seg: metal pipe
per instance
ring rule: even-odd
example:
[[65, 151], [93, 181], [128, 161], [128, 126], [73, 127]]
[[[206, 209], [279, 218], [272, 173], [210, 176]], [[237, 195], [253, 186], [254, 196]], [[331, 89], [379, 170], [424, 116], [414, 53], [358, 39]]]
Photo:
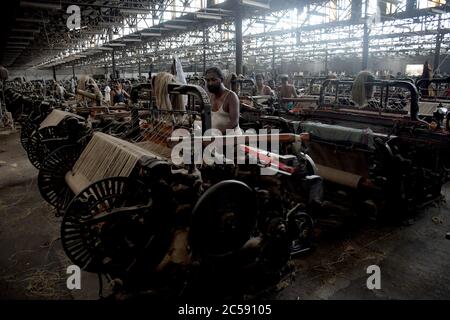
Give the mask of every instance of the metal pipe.
[[[407, 89], [410, 93], [411, 97], [410, 104], [410, 114], [412, 120], [418, 120], [418, 114], [419, 110], [418, 97], [419, 97], [417, 87], [409, 81], [373, 81], [366, 84], [376, 85], [382, 88], [393, 87], [398, 87]], [[319, 106], [323, 106], [325, 101], [325, 89], [329, 84], [333, 84], [336, 86], [339, 84], [345, 84], [343, 83], [353, 84], [353, 81], [342, 81], [334, 79], [326, 79], [322, 84], [320, 91], [319, 102]]]

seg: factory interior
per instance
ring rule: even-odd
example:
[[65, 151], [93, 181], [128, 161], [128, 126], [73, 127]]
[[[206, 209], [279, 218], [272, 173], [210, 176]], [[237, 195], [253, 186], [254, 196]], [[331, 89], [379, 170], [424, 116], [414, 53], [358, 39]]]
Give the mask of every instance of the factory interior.
[[112, 301], [199, 300], [260, 302], [286, 300], [450, 300], [450, 69], [450, 1], [441, 0], [13, 0], [0, 15], [0, 300], [105, 300]]

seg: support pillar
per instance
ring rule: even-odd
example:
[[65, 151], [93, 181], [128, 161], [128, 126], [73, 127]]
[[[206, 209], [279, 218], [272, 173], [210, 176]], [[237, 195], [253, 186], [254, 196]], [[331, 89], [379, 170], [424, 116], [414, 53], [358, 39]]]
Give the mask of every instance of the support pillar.
[[240, 9], [241, 9], [240, 6], [235, 7], [237, 8], [235, 12], [235, 38], [236, 60], [236, 73], [237, 75], [242, 74], [243, 56], [242, 32], [242, 17]]

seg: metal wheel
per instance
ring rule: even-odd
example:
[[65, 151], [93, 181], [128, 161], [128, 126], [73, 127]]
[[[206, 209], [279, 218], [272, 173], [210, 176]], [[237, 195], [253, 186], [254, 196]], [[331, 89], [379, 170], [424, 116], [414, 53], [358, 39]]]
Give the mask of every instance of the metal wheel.
[[28, 122], [24, 122], [21, 128], [20, 140], [23, 147], [27, 152], [28, 149], [30, 138], [33, 132], [36, 128], [32, 124]]
[[125, 177], [115, 177], [101, 180], [90, 185], [76, 196], [68, 206], [61, 225], [61, 237], [64, 250], [73, 263], [90, 272], [111, 272], [111, 270], [126, 270], [133, 262], [139, 252], [148, 247], [153, 235], [146, 227], [142, 222], [143, 217], [132, 210], [120, 211], [120, 209], [141, 206], [148, 206], [152, 203], [151, 192], [142, 183]]
[[23, 121], [21, 129], [21, 138], [20, 136], [21, 144], [27, 152], [30, 141], [31, 136], [35, 130], [38, 130], [39, 126], [39, 125], [42, 121], [43, 120], [39, 112], [34, 111]]
[[194, 251], [205, 257], [225, 257], [239, 250], [249, 239], [256, 224], [257, 207], [255, 197], [252, 189], [244, 183], [234, 180], [227, 180], [218, 183], [206, 191], [199, 199], [193, 211], [193, 222], [190, 231], [190, 239]]
[[67, 206], [74, 196], [74, 195], [65, 180], [65, 176], [68, 171], [70, 171], [82, 152], [80, 145], [67, 145], [59, 148], [49, 154], [42, 163], [38, 178], [38, 184], [39, 190], [43, 198], [51, 205], [60, 210], [65, 210]]
[[30, 162], [38, 169], [40, 169], [42, 163], [47, 156], [53, 151], [64, 144], [64, 140], [60, 140], [65, 136], [60, 128], [53, 126], [43, 128], [36, 131], [32, 134], [29, 140], [27, 151]]

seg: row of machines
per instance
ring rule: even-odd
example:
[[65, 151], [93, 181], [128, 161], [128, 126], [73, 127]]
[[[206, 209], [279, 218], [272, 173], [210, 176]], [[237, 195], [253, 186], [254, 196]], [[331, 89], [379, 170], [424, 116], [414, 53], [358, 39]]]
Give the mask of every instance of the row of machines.
[[[131, 127], [123, 127], [112, 133], [94, 125], [81, 115], [56, 108], [43, 112], [41, 117], [30, 117], [27, 122], [34, 125], [32, 136], [52, 129], [54, 133], [50, 138], [32, 139], [22, 144], [30, 155], [34, 149], [46, 150], [37, 162], [39, 170], [38, 186], [43, 198], [56, 209], [57, 214], [61, 216], [61, 240], [65, 251], [72, 262], [87, 271], [106, 277], [113, 286], [111, 297], [117, 299], [147, 296], [232, 297], [259, 292], [269, 285], [275, 285], [288, 270], [288, 262], [291, 256], [310, 249], [312, 244], [314, 221], [310, 214], [321, 202], [321, 178], [315, 174], [313, 161], [302, 151], [308, 134], [279, 133], [275, 131], [260, 135], [248, 134], [230, 139], [221, 135], [209, 136], [203, 135], [211, 126], [211, 106], [207, 94], [200, 86], [179, 84], [167, 76], [168, 82], [155, 81], [163, 88], [149, 88], [149, 84], [137, 85], [132, 92]], [[226, 149], [210, 148], [210, 156], [214, 161], [196, 161], [192, 144], [200, 148], [202, 156], [213, 141], [218, 141]], [[151, 92], [162, 92], [171, 99], [171, 105], [163, 107], [160, 99], [148, 97]], [[176, 97], [186, 97], [186, 104], [176, 108]], [[172, 134], [178, 130], [187, 134], [179, 136]], [[182, 153], [175, 152], [182, 144]], [[225, 149], [234, 151], [231, 157]]]
[[[321, 82], [319, 94], [310, 93], [283, 101], [272, 97], [250, 96], [242, 89], [241, 104], [252, 102], [252, 108], [241, 108], [240, 126], [248, 131], [241, 137], [202, 136], [211, 126], [211, 107], [205, 90], [197, 84], [180, 84], [170, 80], [159, 89], [146, 82], [133, 87], [130, 104], [122, 108], [130, 115], [116, 120], [113, 128], [103, 123], [106, 106], [79, 106], [70, 112], [41, 104], [34, 116], [30, 116], [22, 130], [22, 143], [29, 154], [43, 149], [38, 161], [32, 161], [39, 169], [39, 188], [42, 195], [62, 217], [61, 234], [64, 249], [71, 260], [86, 270], [106, 275], [114, 287], [114, 297], [148, 294], [184, 296], [240, 295], [278, 281], [291, 256], [310, 249], [313, 242], [315, 224], [329, 202], [349, 207], [356, 213], [378, 219], [399, 219], [417, 208], [441, 198], [441, 188], [448, 181], [449, 117], [445, 98], [422, 96], [413, 81], [364, 79], [362, 83], [364, 104], [358, 104], [362, 94], [355, 94], [355, 80], [326, 79]], [[195, 145], [211, 152], [214, 162], [195, 161]], [[223, 150], [207, 148], [215, 141], [235, 151], [230, 158]], [[174, 151], [183, 139], [187, 140], [183, 156]], [[161, 101], [156, 92], [165, 94], [173, 104], [169, 106]], [[53, 130], [53, 135], [33, 139], [34, 134]], [[185, 104], [175, 108], [175, 99], [185, 96]], [[296, 108], [282, 108], [287, 101], [296, 102]], [[182, 138], [172, 135], [179, 129], [186, 133]], [[273, 148], [271, 142], [277, 140], [280, 146]], [[251, 81], [246, 80], [242, 87], [251, 86]], [[100, 116], [91, 112], [100, 110]]]

